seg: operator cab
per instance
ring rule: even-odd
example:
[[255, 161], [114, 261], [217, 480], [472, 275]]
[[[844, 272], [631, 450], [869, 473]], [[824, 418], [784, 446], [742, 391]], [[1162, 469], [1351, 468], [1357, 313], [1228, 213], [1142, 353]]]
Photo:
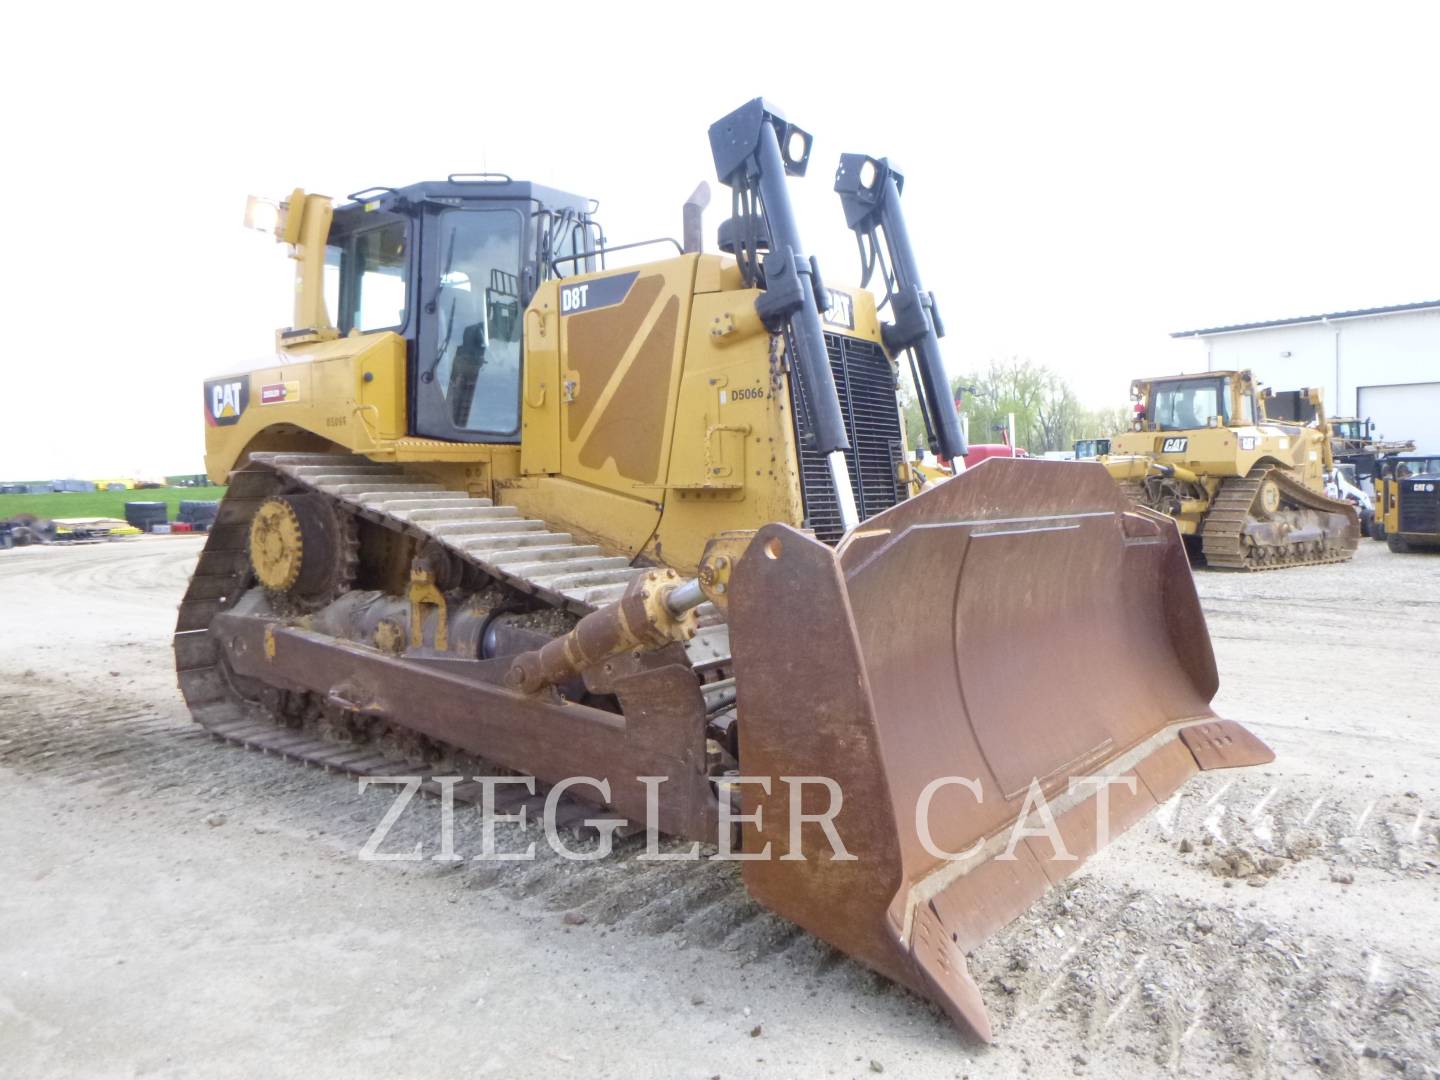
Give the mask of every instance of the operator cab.
[[1247, 372], [1217, 372], [1203, 375], [1137, 381], [1132, 388], [1132, 396], [1136, 398], [1138, 418], [1147, 421], [1149, 430], [1170, 431], [1193, 430], [1208, 427], [1248, 426], [1257, 423], [1253, 384]]
[[1385, 476], [1397, 479], [1424, 478], [1440, 478], [1440, 456], [1427, 456], [1416, 455], [1410, 456], [1386, 458], [1382, 466], [1382, 471]]
[[1337, 419], [1333, 418], [1329, 421], [1333, 436], [1349, 441], [1361, 442], [1368, 439], [1374, 424], [1368, 420], [1353, 418]]
[[519, 442], [523, 311], [542, 281], [592, 270], [601, 240], [590, 200], [498, 174], [455, 174], [443, 181], [426, 181], [398, 189], [374, 188], [356, 192], [335, 209], [327, 246], [324, 284], [326, 305], [342, 335], [390, 330], [406, 339], [408, 411], [412, 434], [449, 441], [510, 443]]

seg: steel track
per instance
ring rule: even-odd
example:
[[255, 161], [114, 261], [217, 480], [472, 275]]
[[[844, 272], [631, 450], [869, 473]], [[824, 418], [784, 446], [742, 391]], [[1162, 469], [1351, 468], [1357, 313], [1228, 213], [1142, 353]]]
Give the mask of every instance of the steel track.
[[[397, 465], [377, 464], [357, 455], [309, 454], [254, 454], [245, 468], [234, 473], [181, 604], [174, 642], [179, 685], [195, 721], [218, 738], [242, 747], [357, 776], [424, 774], [412, 761], [369, 744], [335, 743], [313, 731], [293, 728], [272, 704], [246, 698], [226, 669], [210, 629], [214, 615], [233, 606], [252, 585], [248, 545], [250, 519], [266, 498], [282, 492], [313, 491], [332, 499], [340, 509], [423, 544], [429, 540], [511, 589], [578, 618], [620, 597], [631, 578], [646, 571], [622, 557], [603, 555], [597, 546], [576, 544], [569, 534], [552, 531], [543, 521], [522, 518], [517, 511], [409, 474]], [[698, 679], [722, 673], [729, 661], [728, 627], [708, 608], [706, 623], [686, 648]], [[457, 785], [456, 798], [478, 795], [479, 785]], [[440, 789], [427, 775], [428, 790]]]
[[1208, 566], [1215, 568], [1257, 571], [1342, 562], [1351, 558], [1358, 546], [1358, 529], [1355, 537], [1327, 538], [1324, 549], [1319, 553], [1245, 544], [1243, 534], [1245, 526], [1253, 517], [1253, 510], [1263, 484], [1267, 479], [1277, 483], [1283, 499], [1300, 507], [1325, 512], [1347, 511], [1349, 505], [1334, 501], [1301, 484], [1283, 470], [1270, 466], [1260, 466], [1244, 476], [1224, 479], [1201, 525], [1202, 550]]

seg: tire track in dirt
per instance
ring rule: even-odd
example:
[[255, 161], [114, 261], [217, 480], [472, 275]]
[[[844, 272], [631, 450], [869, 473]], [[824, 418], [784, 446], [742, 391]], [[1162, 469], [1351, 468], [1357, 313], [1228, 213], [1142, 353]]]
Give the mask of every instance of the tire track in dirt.
[[27, 549], [24, 557], [0, 559], [0, 577], [23, 576], [29, 589], [41, 584], [91, 596], [141, 594], [141, 603], [152, 602], [146, 594], [158, 592], [175, 597], [183, 592], [200, 551], [199, 540], [186, 537], [167, 540], [155, 539], [116, 540], [88, 551], [82, 559], [73, 558], [73, 552], [59, 548]]
[[[1164, 893], [1116, 886], [1082, 871], [973, 953], [970, 966], [993, 1012], [1000, 1041], [1024, 1044], [1036, 1029], [1067, 1031], [1077, 1049], [1076, 1071], [1108, 1061], [1174, 1070], [1195, 1064], [1248, 1076], [1289, 1075], [1297, 1061], [1316, 1071], [1356, 1076], [1367, 1051], [1407, 1065], [1440, 1062], [1430, 1031], [1440, 1030], [1437, 976], [1387, 955], [1376, 962], [1355, 949], [1262, 915]], [[228, 746], [142, 701], [111, 694], [101, 699], [65, 685], [0, 674], [0, 765], [21, 773], [54, 777], [159, 815], [216, 813], [297, 833], [338, 851], [357, 852], [391, 802], [393, 788], [361, 794], [352, 780]], [[618, 840], [610, 858], [575, 863], [550, 852], [538, 827], [497, 830], [499, 850], [515, 852], [536, 841], [533, 862], [408, 863], [425, 877], [504, 896], [534, 919], [567, 915], [601, 933], [667, 935], [683, 945], [728, 952], [778, 978], [801, 980], [827, 999], [854, 1002], [898, 997], [940, 1038], [949, 1037], [939, 1012], [762, 908], [745, 893], [733, 862], [646, 862], [644, 837]], [[1403, 794], [1367, 809], [1299, 788], [1272, 793], [1264, 776], [1228, 781], [1206, 776], [1188, 788], [1178, 806], [1164, 808], [1151, 825], [1179, 870], [1211, 881], [1232, 851], [1248, 852], [1257, 869], [1236, 879], [1291, 873], [1308, 858], [1434, 881], [1440, 833], [1422, 827], [1411, 837]], [[436, 852], [439, 802], [418, 799], [397, 822], [383, 849], [399, 853], [420, 842], [427, 858]], [[457, 807], [454, 848], [465, 857], [481, 851], [479, 812]], [[564, 838], [580, 850], [597, 842], [571, 834]]]
[[976, 953], [971, 964], [996, 1018], [1000, 1041], [1024, 1041], [1031, 1030], [1044, 1030], [1051, 1043], [1073, 1049], [1076, 1067], [1119, 1061], [1144, 1071], [1284, 1077], [1306, 1074], [1360, 1076], [1380, 1057], [1404, 1075], [1431, 1076], [1440, 1056], [1435, 1033], [1440, 1022], [1440, 982], [1434, 970], [1312, 935], [1259, 913], [1107, 887], [1081, 875], [1056, 891]]
[[[271, 818], [286, 829], [317, 830], [330, 846], [356, 853], [367, 842], [398, 788], [383, 785], [361, 794], [354, 779], [226, 745], [198, 728], [114, 695], [100, 701], [39, 679], [0, 674], [0, 767], [97, 787], [113, 795], [154, 799], [157, 812], [224, 812], [234, 816]], [[744, 891], [734, 862], [644, 860], [644, 835], [615, 841], [610, 858], [577, 863], [551, 851], [533, 815], [527, 829], [497, 828], [497, 851], [514, 854], [535, 843], [535, 859], [521, 862], [464, 861], [457, 866], [424, 862], [434, 876], [458, 873], [466, 888], [500, 893], [540, 913], [567, 913], [606, 929], [678, 935], [693, 944], [736, 952], [749, 962], [785, 952], [806, 936], [799, 928], [766, 912]], [[404, 852], [421, 842], [426, 861], [438, 850], [439, 800], [417, 797], [395, 825], [381, 849], [386, 853]], [[458, 803], [455, 813], [455, 851], [468, 859], [483, 850], [479, 809]], [[577, 851], [594, 851], [598, 839], [571, 831], [561, 838]], [[690, 846], [662, 839], [658, 850], [671, 855]]]

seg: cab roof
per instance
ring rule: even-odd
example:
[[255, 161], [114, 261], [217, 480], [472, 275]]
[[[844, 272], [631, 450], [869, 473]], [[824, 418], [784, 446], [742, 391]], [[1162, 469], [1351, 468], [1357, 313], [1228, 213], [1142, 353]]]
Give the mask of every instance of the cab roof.
[[1239, 377], [1250, 378], [1250, 372], [1246, 370], [1216, 370], [1209, 371], [1137, 378], [1132, 380], [1132, 384], [1151, 383], [1163, 383], [1167, 382], [1214, 378], [1233, 377]]
[[550, 210], [569, 210], [581, 215], [593, 212], [596, 205], [593, 200], [528, 181], [516, 180], [504, 174], [492, 173], [467, 174], [458, 172], [442, 180], [421, 181], [399, 188], [377, 185], [350, 193], [343, 201], [336, 201], [335, 218], [341, 220], [372, 212], [400, 213], [418, 204], [458, 205], [472, 200], [527, 201]]

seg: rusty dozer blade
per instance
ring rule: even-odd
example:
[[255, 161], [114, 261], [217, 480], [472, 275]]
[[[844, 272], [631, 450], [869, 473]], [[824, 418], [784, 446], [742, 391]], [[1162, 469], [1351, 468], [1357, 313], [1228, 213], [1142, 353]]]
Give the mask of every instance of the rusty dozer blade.
[[[1218, 685], [1213, 653], [1182, 542], [1173, 521], [1131, 505], [1099, 464], [992, 459], [863, 523], [834, 550], [783, 524], [763, 528], [736, 569], [729, 597], [739, 707], [741, 772], [770, 783], [741, 782], [746, 813], [762, 817], [743, 826], [746, 851], [770, 857], [744, 863], [744, 881], [762, 903], [877, 970], [934, 1000], [963, 1028], [990, 1039], [989, 1020], [964, 954], [1011, 920], [1106, 842], [1168, 797], [1198, 770], [1269, 762], [1272, 752], [1242, 726], [1217, 718], [1208, 705]], [[840, 858], [819, 818], [834, 807], [831, 788], [798, 777], [829, 778], [844, 800], [830, 825], [851, 859]], [[791, 843], [792, 812], [799, 835], [798, 851]]]

